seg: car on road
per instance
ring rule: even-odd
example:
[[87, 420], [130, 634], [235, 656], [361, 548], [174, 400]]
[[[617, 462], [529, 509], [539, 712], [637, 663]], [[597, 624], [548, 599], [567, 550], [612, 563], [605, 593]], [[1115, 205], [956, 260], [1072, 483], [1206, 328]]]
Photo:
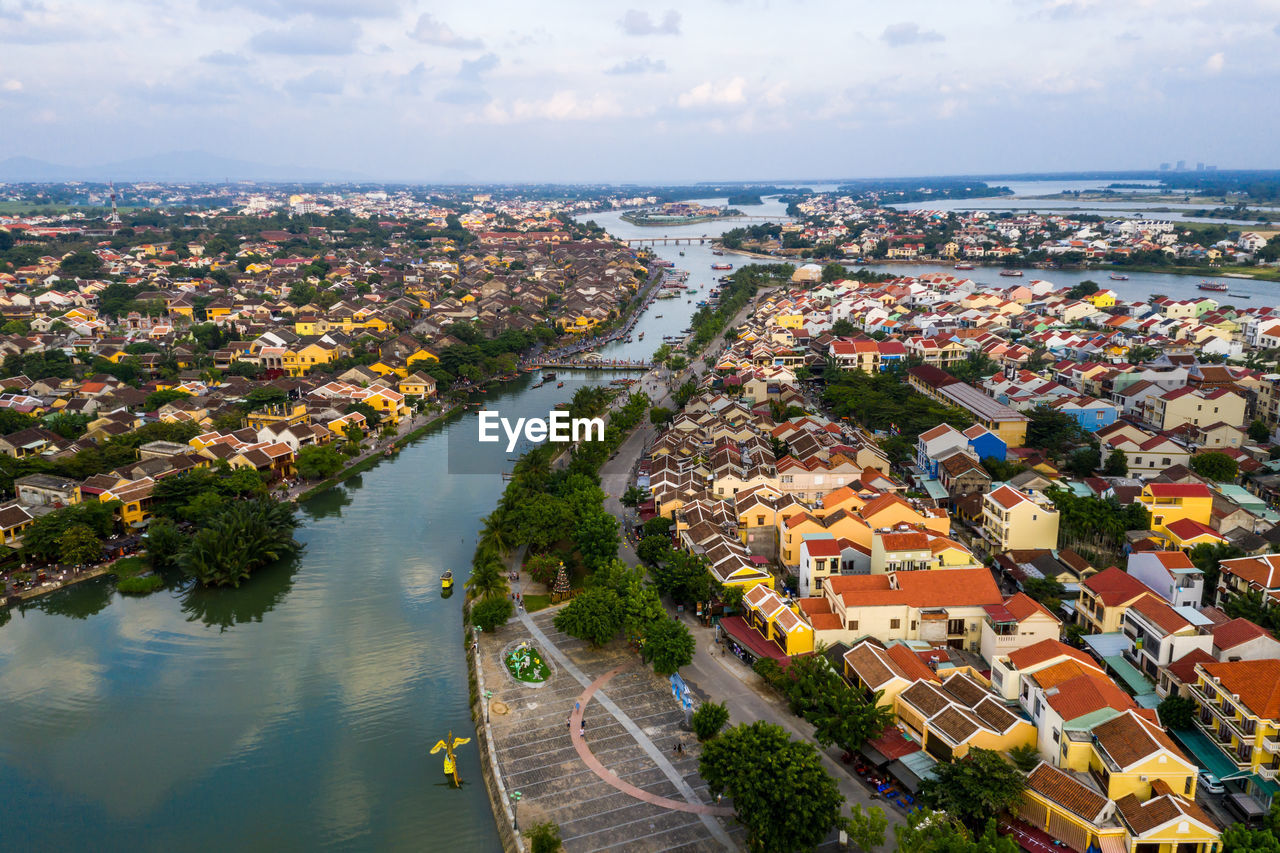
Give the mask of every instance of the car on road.
[[1206, 770], [1201, 769], [1198, 775], [1200, 787], [1205, 792], [1210, 794], [1219, 795], [1223, 794], [1225, 790], [1222, 782], [1213, 774]]

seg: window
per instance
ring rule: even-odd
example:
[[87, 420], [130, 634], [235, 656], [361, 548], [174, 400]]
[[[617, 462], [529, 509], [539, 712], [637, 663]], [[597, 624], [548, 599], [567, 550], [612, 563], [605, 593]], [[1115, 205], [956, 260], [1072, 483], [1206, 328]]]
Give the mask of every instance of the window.
[[824, 577], [816, 577], [814, 581], [815, 589], [820, 591], [823, 587]]
[[890, 630], [897, 630], [901, 628], [901, 619], [890, 619]]
[[848, 620], [848, 630], [855, 631], [853, 630], [858, 630], [859, 626], [858, 620]]
[[763, 526], [765, 523], [765, 515], [758, 515], [756, 518], [756, 526]]

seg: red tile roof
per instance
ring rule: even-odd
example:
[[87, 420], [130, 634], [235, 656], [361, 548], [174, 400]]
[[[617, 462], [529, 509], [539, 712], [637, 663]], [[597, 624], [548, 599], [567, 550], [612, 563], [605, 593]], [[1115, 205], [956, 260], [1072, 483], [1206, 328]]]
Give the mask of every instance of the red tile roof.
[[1114, 566], [1112, 566], [1082, 581], [1082, 585], [1096, 595], [1104, 605], [1110, 607], [1128, 603], [1144, 593], [1152, 592], [1145, 584]]

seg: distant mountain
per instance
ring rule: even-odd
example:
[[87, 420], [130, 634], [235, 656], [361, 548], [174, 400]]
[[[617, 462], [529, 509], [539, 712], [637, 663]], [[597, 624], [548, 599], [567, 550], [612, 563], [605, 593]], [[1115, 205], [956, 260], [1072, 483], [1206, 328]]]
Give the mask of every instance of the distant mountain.
[[201, 151], [174, 151], [154, 155], [89, 166], [68, 166], [26, 157], [12, 157], [0, 161], [0, 182], [54, 182], [75, 180], [96, 181], [218, 182], [244, 180], [254, 181], [303, 182], [309, 181], [354, 182], [370, 180], [367, 176], [349, 171], [300, 166], [275, 166], [224, 157]]

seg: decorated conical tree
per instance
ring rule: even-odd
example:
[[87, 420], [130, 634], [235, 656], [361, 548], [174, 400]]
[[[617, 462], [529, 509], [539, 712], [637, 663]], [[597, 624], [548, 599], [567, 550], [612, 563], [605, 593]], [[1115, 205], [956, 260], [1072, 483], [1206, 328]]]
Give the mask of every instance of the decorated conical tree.
[[553, 602], [558, 602], [569, 596], [570, 592], [570, 584], [565, 567], [563, 562], [560, 562], [556, 577], [553, 584], [552, 591], [552, 598]]

